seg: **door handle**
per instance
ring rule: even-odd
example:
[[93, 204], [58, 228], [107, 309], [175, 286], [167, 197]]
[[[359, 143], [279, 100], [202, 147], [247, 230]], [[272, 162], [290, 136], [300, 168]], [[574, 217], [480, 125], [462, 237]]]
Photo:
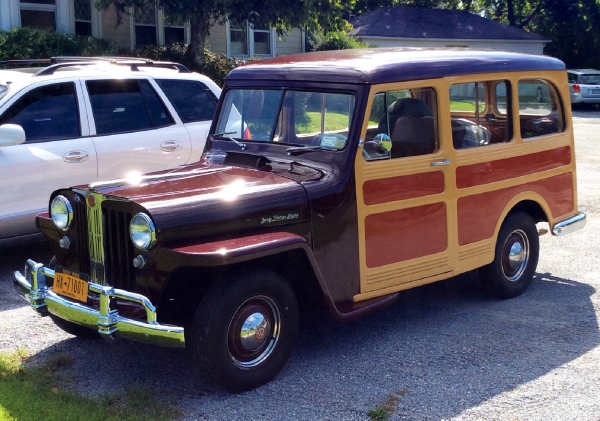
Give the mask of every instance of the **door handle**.
[[74, 163], [85, 162], [89, 158], [89, 154], [85, 151], [72, 151], [63, 155], [63, 160], [68, 163]]
[[451, 163], [450, 159], [442, 159], [444, 160], [437, 161], [433, 161], [431, 162], [431, 166], [443, 166], [448, 165]]
[[162, 151], [169, 152], [173, 152], [178, 150], [182, 148], [182, 143], [177, 141], [169, 140], [171, 141], [166, 141], [162, 143], [161, 144], [160, 146]]

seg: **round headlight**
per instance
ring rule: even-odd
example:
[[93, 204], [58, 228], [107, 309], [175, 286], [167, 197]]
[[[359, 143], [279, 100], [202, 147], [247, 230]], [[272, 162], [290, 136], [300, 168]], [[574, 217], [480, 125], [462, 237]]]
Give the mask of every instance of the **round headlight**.
[[130, 237], [135, 246], [139, 249], [144, 250], [149, 250], [153, 245], [155, 241], [155, 227], [150, 217], [144, 213], [137, 213], [132, 219], [130, 223]]
[[73, 216], [73, 212], [72, 207], [68, 199], [65, 196], [59, 195], [52, 200], [50, 207], [50, 211], [51, 217], [56, 227], [62, 230], [66, 230], [71, 223]]

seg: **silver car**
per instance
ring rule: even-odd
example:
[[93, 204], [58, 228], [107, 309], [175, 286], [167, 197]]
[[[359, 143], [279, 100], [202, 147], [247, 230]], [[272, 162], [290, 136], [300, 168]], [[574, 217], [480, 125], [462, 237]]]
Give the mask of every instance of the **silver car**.
[[592, 69], [576, 69], [567, 71], [571, 102], [573, 104], [600, 104], [600, 71]]

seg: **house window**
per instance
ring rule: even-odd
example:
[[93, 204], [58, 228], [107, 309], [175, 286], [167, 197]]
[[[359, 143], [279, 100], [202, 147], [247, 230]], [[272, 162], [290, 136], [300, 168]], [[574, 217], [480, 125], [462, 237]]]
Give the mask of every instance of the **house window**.
[[20, 1], [20, 6], [21, 26], [31, 28], [54, 32], [56, 31], [56, 0], [28, 0], [24, 1]]
[[228, 56], [244, 56], [248, 57], [261, 56], [274, 56], [274, 47], [273, 43], [274, 37], [274, 31], [268, 28], [246, 22], [240, 23], [231, 20], [228, 24]]
[[232, 21], [229, 26], [230, 42], [230, 55], [239, 55], [248, 56], [248, 38], [247, 23], [241, 24]]
[[164, 15], [164, 44], [169, 45], [175, 43], [186, 43], [185, 30], [185, 22], [180, 18]]
[[90, 0], [74, 0], [75, 29], [75, 34], [81, 36], [92, 36], [92, 10]]
[[267, 27], [261, 27], [257, 25], [253, 25], [253, 29], [252, 31], [253, 35], [253, 39], [254, 55], [271, 55], [271, 30]]
[[149, 4], [142, 8], [135, 8], [134, 14], [135, 26], [135, 46], [152, 45], [157, 45], [157, 21], [156, 4]]
[[176, 17], [167, 15], [155, 4], [148, 4], [142, 8], [133, 8], [130, 17], [131, 21], [131, 48], [133, 49], [138, 46], [149, 45], [169, 45], [175, 43], [188, 43], [190, 36], [189, 24], [182, 20]]

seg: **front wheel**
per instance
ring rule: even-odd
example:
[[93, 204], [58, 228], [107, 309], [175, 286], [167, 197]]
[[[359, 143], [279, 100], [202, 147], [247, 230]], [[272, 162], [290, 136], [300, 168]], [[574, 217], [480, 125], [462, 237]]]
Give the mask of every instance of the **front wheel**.
[[526, 213], [519, 212], [508, 216], [501, 227], [496, 244], [495, 257], [493, 262], [479, 269], [480, 279], [489, 292], [501, 298], [513, 298], [524, 292], [531, 282], [537, 266], [539, 254], [539, 238], [535, 224], [532, 218]]
[[284, 366], [293, 350], [298, 333], [299, 320], [297, 303], [293, 290], [285, 280], [275, 273], [268, 270], [256, 270], [246, 275], [238, 277], [231, 282], [220, 282], [211, 289], [202, 300], [194, 317], [189, 340], [191, 351], [200, 368], [207, 372], [211, 379], [234, 393], [252, 389], [270, 381]]

